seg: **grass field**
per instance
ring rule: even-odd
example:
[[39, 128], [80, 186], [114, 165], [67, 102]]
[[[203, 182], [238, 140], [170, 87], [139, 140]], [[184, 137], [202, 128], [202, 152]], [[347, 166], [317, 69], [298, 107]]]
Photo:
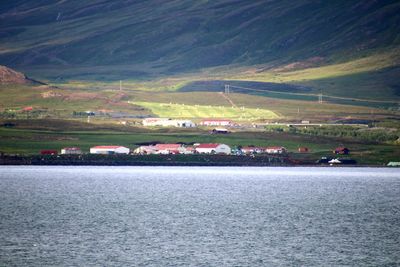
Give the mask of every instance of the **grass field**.
[[[253, 95], [234, 93], [230, 93], [229, 97], [238, 107], [242, 106], [254, 109], [258, 109], [269, 110], [279, 115], [279, 120], [301, 120], [305, 119], [322, 121], [327, 120], [333, 120], [339, 118], [362, 118], [366, 119], [379, 118], [383, 116], [394, 116], [394, 113], [386, 110], [358, 106], [333, 104], [325, 102], [321, 104], [316, 101], [313, 102], [307, 101], [282, 99]], [[149, 92], [142, 92], [135, 94], [134, 99], [138, 102], [180, 103], [191, 106], [200, 105], [204, 106], [208, 104], [214, 106], [223, 106], [230, 108], [231, 104], [217, 92], [168, 92], [153, 94]]]
[[243, 106], [239, 107], [214, 106], [178, 104], [169, 103], [143, 102], [134, 102], [135, 105], [141, 106], [151, 110], [152, 113], [160, 117], [179, 118], [225, 118], [239, 120], [249, 120], [251, 121], [263, 119], [278, 119], [279, 117], [277, 114], [269, 110], [263, 109], [247, 108]]
[[[223, 143], [233, 146], [245, 146], [249, 145], [262, 146], [285, 146], [297, 158], [306, 158], [315, 160], [324, 155], [332, 155], [332, 149], [340, 145], [346, 145], [351, 151], [351, 156], [361, 163], [376, 164], [384, 164], [390, 161], [397, 161], [400, 156], [400, 151], [396, 145], [383, 144], [361, 143], [355, 140], [300, 135], [288, 133], [244, 132], [237, 132], [227, 135], [211, 135], [207, 131], [197, 130], [172, 129], [167, 131], [161, 130], [146, 130], [132, 128], [126, 131], [122, 128], [87, 125], [83, 125], [79, 128], [86, 130], [78, 130], [80, 124], [76, 123], [74, 130], [64, 130], [63, 122], [37, 120], [15, 128], [8, 128], [0, 127], [0, 151], [13, 154], [38, 154], [41, 149], [53, 149], [60, 150], [64, 147], [79, 146], [86, 154], [91, 146], [102, 145], [123, 145], [132, 149], [144, 142], [155, 142], [174, 143], [178, 142]], [[305, 154], [296, 154], [297, 149], [302, 146], [311, 148], [311, 153]], [[29, 129], [37, 127], [39, 129]], [[47, 125], [49, 129], [45, 130]]]

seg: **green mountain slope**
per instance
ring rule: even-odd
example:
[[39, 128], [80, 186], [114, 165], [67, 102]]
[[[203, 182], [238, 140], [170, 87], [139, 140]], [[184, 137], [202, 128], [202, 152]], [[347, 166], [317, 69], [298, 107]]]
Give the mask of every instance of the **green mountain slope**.
[[0, 5], [0, 64], [10, 66], [39, 78], [58, 79], [128, 79], [195, 72], [200, 69], [219, 66], [244, 67], [262, 64], [277, 66], [316, 57], [322, 58], [322, 64], [341, 62], [364, 55], [377, 54], [384, 50], [398, 46], [400, 42], [400, 2], [395, 0], [366, 1], [362, 0], [339, 0], [331, 1], [309, 0], [253, 0], [182, 1], [149, 0], [143, 1], [123, 0], [113, 1], [97, 0], [87, 1], [73, 0], [67, 1], [35, 0], [5, 0]]

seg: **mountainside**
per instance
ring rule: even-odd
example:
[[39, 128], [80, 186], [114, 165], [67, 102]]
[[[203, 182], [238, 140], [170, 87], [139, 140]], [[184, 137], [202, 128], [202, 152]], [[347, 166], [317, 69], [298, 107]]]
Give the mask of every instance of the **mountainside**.
[[[218, 0], [214, 1], [200, 0], [181, 1], [175, 0], [123, 0], [111, 1], [99, 0], [85, 1], [75, 0], [63, 1], [5, 0], [0, 5], [0, 64], [9, 66], [50, 79], [128, 79], [193, 72], [205, 68], [219, 66], [243, 67], [264, 64], [268, 66], [288, 66], [293, 69], [340, 62], [366, 55], [377, 54], [384, 50], [398, 46], [400, 42], [400, 2], [396, 0], [337, 0], [333, 1], [311, 0], [253, 0]], [[306, 65], [289, 65], [293, 62], [306, 62]]]
[[0, 64], [0, 84], [31, 84], [33, 81], [27, 78], [24, 74], [13, 70], [4, 66], [1, 66]]

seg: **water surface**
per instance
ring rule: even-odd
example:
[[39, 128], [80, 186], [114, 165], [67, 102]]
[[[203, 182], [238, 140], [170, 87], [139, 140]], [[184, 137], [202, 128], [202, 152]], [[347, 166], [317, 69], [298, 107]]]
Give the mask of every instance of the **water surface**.
[[398, 169], [374, 168], [301, 168], [143, 167], [71, 167], [1, 166], [0, 171], [0, 266], [243, 266], [400, 266], [400, 173]]

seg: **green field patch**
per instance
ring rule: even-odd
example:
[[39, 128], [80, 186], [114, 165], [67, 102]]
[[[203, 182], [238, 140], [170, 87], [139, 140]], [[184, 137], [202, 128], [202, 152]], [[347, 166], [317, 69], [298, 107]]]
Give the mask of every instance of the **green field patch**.
[[138, 105], [150, 110], [154, 114], [160, 117], [179, 118], [224, 118], [240, 120], [248, 120], [271, 119], [276, 119], [280, 117], [272, 111], [265, 109], [253, 108], [239, 107], [235, 107], [204, 105], [190, 105], [169, 103], [141, 102], [135, 102], [131, 104]]

